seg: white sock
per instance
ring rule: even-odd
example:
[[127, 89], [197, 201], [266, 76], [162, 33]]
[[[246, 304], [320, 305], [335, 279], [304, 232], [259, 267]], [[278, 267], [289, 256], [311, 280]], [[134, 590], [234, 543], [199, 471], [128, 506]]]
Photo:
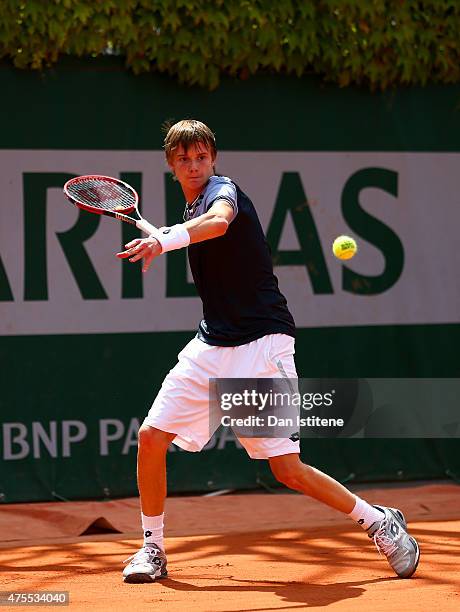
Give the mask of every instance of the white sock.
[[157, 516], [146, 516], [141, 511], [142, 525], [144, 536], [144, 546], [148, 544], [155, 544], [164, 551], [163, 526], [164, 528], [164, 513]]
[[384, 513], [357, 496], [355, 496], [356, 502], [354, 509], [352, 511], [348, 516], [358, 523], [365, 530], [369, 529], [370, 526], [377, 521], [379, 521], [384, 517]]

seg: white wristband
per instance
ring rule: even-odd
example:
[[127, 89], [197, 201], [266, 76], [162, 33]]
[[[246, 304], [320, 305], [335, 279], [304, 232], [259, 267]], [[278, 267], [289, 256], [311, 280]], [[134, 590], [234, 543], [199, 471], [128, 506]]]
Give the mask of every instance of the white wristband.
[[152, 236], [157, 239], [162, 248], [162, 253], [189, 246], [190, 240], [190, 236], [183, 224], [177, 224], [170, 227], [161, 227], [158, 232]]

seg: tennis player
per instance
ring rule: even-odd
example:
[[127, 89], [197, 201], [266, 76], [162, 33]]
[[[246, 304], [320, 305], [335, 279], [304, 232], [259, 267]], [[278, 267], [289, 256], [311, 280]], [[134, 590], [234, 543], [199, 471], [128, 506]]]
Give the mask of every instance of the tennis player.
[[[209, 440], [209, 378], [297, 378], [294, 357], [295, 324], [274, 275], [269, 248], [252, 202], [230, 178], [215, 174], [216, 146], [214, 133], [198, 120], [183, 120], [170, 127], [165, 139], [166, 160], [183, 191], [186, 202], [184, 222], [161, 230], [159, 238], [149, 237], [130, 241], [117, 256], [133, 262], [143, 261], [143, 272], [147, 271], [155, 258], [174, 249], [188, 248], [190, 266], [197, 289], [203, 303], [203, 316], [196, 335], [178, 355], [178, 362], [166, 377], [139, 431], [138, 458], [138, 482], [144, 543], [142, 548], [130, 558], [123, 572], [124, 580], [131, 583], [151, 582], [167, 576], [167, 562], [163, 541], [164, 505], [166, 494], [166, 452], [171, 442], [188, 451], [200, 451]], [[366, 531], [399, 577], [408, 578], [415, 572], [419, 559], [419, 547], [415, 539], [407, 533], [406, 521], [400, 510], [367, 503], [329, 476], [300, 461], [298, 435], [287, 438], [239, 438], [251, 458], [268, 460], [272, 471], [278, 481], [347, 515]]]

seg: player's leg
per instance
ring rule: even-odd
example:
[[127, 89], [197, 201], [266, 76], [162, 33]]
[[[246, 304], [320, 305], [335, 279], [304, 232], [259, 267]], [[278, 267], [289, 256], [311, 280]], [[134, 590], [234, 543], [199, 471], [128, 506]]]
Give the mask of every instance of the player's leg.
[[167, 562], [164, 550], [163, 528], [164, 524], [164, 504], [166, 496], [166, 455], [168, 447], [176, 434], [168, 433], [147, 425], [142, 425], [139, 431], [138, 439], [137, 478], [141, 508], [141, 516], [144, 539], [143, 547], [134, 555], [130, 558], [130, 562], [124, 570], [123, 575], [126, 582], [135, 583], [152, 582], [156, 579], [167, 577]]
[[210, 436], [209, 417], [209, 378], [216, 377], [215, 365], [217, 360], [215, 354], [216, 349], [194, 338], [179, 355], [177, 364], [168, 374], [139, 432], [138, 451], [138, 483], [140, 496], [144, 545], [131, 559], [123, 574], [126, 582], [152, 582], [167, 575], [163, 539], [164, 505], [166, 494], [166, 456], [169, 445], [172, 441], [185, 450], [198, 451], [208, 442]]
[[164, 537], [163, 533], [164, 521], [164, 504], [167, 492], [166, 483], [166, 452], [175, 435], [146, 425], [142, 425], [139, 431], [138, 440], [137, 479], [140, 498], [142, 525], [144, 540], [144, 546], [153, 545], [164, 551]]
[[[286, 454], [281, 456], [270, 457], [269, 461], [272, 472], [276, 479], [290, 488], [301, 492], [320, 501], [337, 510], [348, 514], [351, 513], [355, 505], [355, 496], [341, 484], [329, 476], [314, 468], [303, 463], [300, 459], [298, 454]], [[379, 518], [380, 511], [375, 510], [374, 516]]]
[[[408, 577], [414, 573], [419, 559], [419, 549], [416, 540], [407, 534], [407, 526], [403, 515], [400, 510], [378, 506], [373, 506], [353, 494], [341, 484], [329, 476], [316, 469], [301, 462], [299, 456], [300, 448], [298, 437], [287, 438], [239, 438], [251, 458], [268, 459], [272, 470], [276, 478], [287, 486], [308, 495], [329, 506], [348, 515], [372, 536], [378, 549], [386, 555], [390, 564], [399, 576]], [[238, 368], [245, 367], [250, 371], [246, 376], [265, 378], [288, 378], [294, 381], [297, 377], [294, 359], [294, 344], [293, 339], [283, 335], [277, 334], [260, 339], [257, 346], [253, 343], [256, 353], [251, 355], [252, 346], [241, 347], [241, 355], [235, 355], [237, 366], [232, 376], [245, 377], [238, 373]]]
[[305, 464], [301, 461], [298, 454], [286, 454], [279, 456], [269, 457], [270, 467], [276, 479], [290, 488], [301, 492], [337, 510], [347, 514], [367, 531], [369, 536], [373, 538], [378, 550], [385, 554], [391, 566], [398, 576], [406, 578], [412, 576], [417, 567], [420, 554], [417, 541], [407, 533], [407, 527], [405, 519], [401, 511], [397, 509], [371, 505], [361, 498], [354, 495], [340, 483], [315, 468]]
[[147, 425], [142, 425], [139, 430], [138, 437], [137, 478], [142, 513], [147, 516], [157, 516], [162, 514], [164, 510], [164, 503], [166, 496], [166, 455], [168, 447], [177, 434], [168, 433]]

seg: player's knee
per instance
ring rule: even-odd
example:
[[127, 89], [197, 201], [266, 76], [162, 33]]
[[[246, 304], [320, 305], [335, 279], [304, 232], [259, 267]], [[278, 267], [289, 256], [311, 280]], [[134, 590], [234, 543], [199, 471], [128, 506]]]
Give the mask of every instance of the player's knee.
[[277, 480], [289, 488], [296, 490], [304, 490], [309, 466], [303, 464], [300, 460], [294, 463], [276, 465], [271, 465], [272, 472]]
[[167, 449], [174, 436], [168, 433], [146, 425], [142, 425], [139, 430], [138, 435], [139, 448], [141, 448], [150, 452], [166, 452]]
[[276, 479], [287, 487], [295, 490], [299, 490], [300, 486], [300, 482], [295, 473], [288, 470], [282, 470], [274, 474]]

